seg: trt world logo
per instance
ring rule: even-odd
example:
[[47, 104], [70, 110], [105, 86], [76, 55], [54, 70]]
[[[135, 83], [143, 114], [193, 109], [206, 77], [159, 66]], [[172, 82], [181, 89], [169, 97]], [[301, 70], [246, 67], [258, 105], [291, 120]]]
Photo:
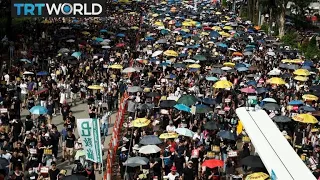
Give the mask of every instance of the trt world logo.
[[104, 10], [105, 3], [101, 2], [93, 2], [87, 3], [89, 2], [82, 3], [78, 1], [79, 2], [56, 2], [58, 1], [52, 2], [27, 2], [29, 3], [18, 1], [20, 2], [13, 2], [12, 13], [14, 17], [66, 17], [73, 17], [96, 16], [104, 16], [103, 10]]

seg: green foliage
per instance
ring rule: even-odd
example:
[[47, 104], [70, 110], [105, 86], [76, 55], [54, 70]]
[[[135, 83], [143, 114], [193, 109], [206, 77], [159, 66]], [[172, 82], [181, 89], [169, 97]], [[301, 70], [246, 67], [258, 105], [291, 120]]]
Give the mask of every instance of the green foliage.
[[227, 7], [227, 0], [222, 0], [222, 5], [223, 7]]
[[316, 57], [320, 55], [320, 51], [317, 45], [316, 37], [315, 36], [311, 38], [308, 43], [307, 47], [305, 46], [302, 48], [301, 46], [301, 51], [304, 52], [305, 57], [309, 59]]
[[269, 25], [265, 23], [261, 25], [261, 30], [263, 30], [267, 35], [269, 30]]
[[296, 32], [287, 32], [281, 39], [281, 40], [285, 46], [289, 46], [295, 48], [299, 47], [298, 46], [297, 41], [296, 42], [298, 35]]

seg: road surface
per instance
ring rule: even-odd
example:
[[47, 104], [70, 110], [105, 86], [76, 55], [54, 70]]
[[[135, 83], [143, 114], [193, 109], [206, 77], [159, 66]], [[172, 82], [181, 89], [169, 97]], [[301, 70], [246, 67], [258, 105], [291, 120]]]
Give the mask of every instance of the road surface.
[[[71, 109], [76, 119], [85, 118], [89, 118], [87, 107], [87, 103], [82, 103], [78, 102], [76, 106], [72, 106]], [[69, 161], [61, 162], [62, 152], [61, 148], [59, 150], [58, 158], [57, 162], [57, 166], [60, 170], [63, 169], [67, 170], [67, 175], [71, 174], [71, 170], [73, 166], [73, 164], [69, 165]], [[105, 140], [104, 146], [105, 153], [108, 147], [108, 146], [111, 136], [113, 125], [115, 121], [116, 117], [116, 113], [113, 113], [111, 117], [111, 123], [109, 126], [109, 133]], [[59, 132], [61, 132], [64, 123], [61, 115], [56, 115], [58, 116], [53, 117], [52, 123], [56, 125], [58, 128]], [[99, 172], [96, 172], [96, 180], [101, 180], [103, 177], [103, 173], [99, 174]], [[27, 110], [23, 110], [21, 116], [22, 114], [22, 120], [26, 118], [24, 117], [29, 114]], [[75, 132], [75, 137], [79, 138], [77, 129]], [[106, 156], [106, 152], [104, 155], [103, 160], [105, 160]]]

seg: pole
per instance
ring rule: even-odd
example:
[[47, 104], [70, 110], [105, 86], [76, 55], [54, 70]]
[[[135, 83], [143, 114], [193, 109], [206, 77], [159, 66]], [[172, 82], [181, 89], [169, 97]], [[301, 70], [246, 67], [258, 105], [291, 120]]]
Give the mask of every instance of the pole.
[[194, 0], [194, 11], [197, 11], [197, 0]]

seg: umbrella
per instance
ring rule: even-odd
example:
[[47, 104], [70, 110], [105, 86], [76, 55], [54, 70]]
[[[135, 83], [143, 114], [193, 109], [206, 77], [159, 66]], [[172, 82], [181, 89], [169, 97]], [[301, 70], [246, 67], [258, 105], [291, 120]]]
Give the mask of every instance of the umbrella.
[[157, 146], [155, 145], [145, 145], [147, 146], [142, 146], [139, 151], [139, 153], [144, 154], [152, 154], [157, 153], [162, 150]]
[[63, 179], [61, 180], [86, 180], [88, 179], [84, 176], [80, 175], [70, 175], [63, 177]]
[[271, 79], [267, 80], [268, 83], [278, 85], [283, 85], [287, 83], [281, 78], [276, 77], [272, 77], [274, 78], [269, 78]]
[[193, 59], [200, 61], [204, 61], [208, 59], [203, 55], [198, 54], [198, 55], [193, 56]]
[[6, 169], [9, 165], [9, 161], [8, 160], [4, 158], [0, 158], [0, 168], [1, 170]]
[[131, 122], [132, 126], [135, 127], [139, 128], [140, 127], [144, 127], [149, 125], [151, 121], [145, 118], [138, 118]]
[[146, 97], [157, 97], [161, 96], [159, 93], [155, 92], [150, 92], [146, 94]]
[[306, 94], [301, 97], [306, 101], [317, 101], [318, 99], [318, 97], [314, 95], [310, 94]]
[[47, 91], [48, 91], [48, 88], [44, 88], [42, 89], [38, 90], [40, 91], [35, 92], [35, 95], [38, 95]]
[[161, 144], [162, 142], [159, 137], [158, 137], [154, 135], [148, 135], [144, 136], [140, 141], [139, 144], [146, 145], [154, 145]]
[[42, 72], [39, 72], [35, 75], [40, 76], [44, 76], [48, 75], [48, 72], [44, 71], [40, 71]]
[[298, 69], [294, 71], [293, 74], [301, 76], [309, 76], [310, 74], [310, 72], [306, 69]]
[[304, 103], [302, 101], [298, 100], [293, 100], [289, 102], [288, 105], [303, 105]]
[[178, 137], [179, 135], [176, 133], [164, 133], [160, 135], [159, 138], [162, 139], [173, 139]]
[[78, 58], [81, 56], [81, 52], [74, 52], [74, 54], [73, 52], [71, 56]]
[[26, 71], [22, 74], [25, 75], [33, 75], [35, 73], [27, 71]]
[[216, 104], [216, 103], [215, 99], [209, 98], [204, 98], [200, 100], [202, 101], [201, 102], [205, 104], [212, 105]]
[[110, 66], [107, 68], [114, 69], [121, 69], [124, 67], [122, 65], [118, 64], [114, 64]]
[[302, 110], [308, 112], [314, 112], [317, 110], [315, 108], [308, 106], [302, 106], [298, 108], [300, 109], [298, 110]]
[[152, 55], [152, 57], [156, 57], [162, 54], [164, 52], [160, 50], [157, 51], [155, 51]]
[[129, 68], [125, 68], [122, 72], [123, 73], [132, 73], [138, 70], [136, 70], [136, 69], [132, 67], [127, 67]]
[[265, 102], [276, 103], [278, 102], [274, 99], [272, 98], [265, 98], [261, 101]]
[[177, 103], [187, 105], [185, 106], [190, 106], [195, 104], [197, 102], [197, 98], [195, 96], [191, 95], [183, 95], [178, 99]]
[[57, 52], [61, 54], [68, 53], [70, 52], [70, 50], [66, 48], [62, 48]]
[[267, 92], [269, 91], [265, 88], [261, 87], [259, 88], [256, 89], [256, 90], [258, 94], [261, 94]]
[[190, 112], [191, 110], [189, 107], [183, 104], [177, 104], [173, 107], [180, 111]]
[[216, 74], [223, 74], [224, 73], [222, 69], [218, 68], [213, 68], [211, 71], [211, 73]]
[[186, 65], [182, 63], [175, 63], [173, 66], [173, 67], [178, 68], [186, 68]]
[[272, 118], [275, 122], [282, 123], [290, 122], [291, 120], [292, 119], [286, 116], [276, 116]]
[[258, 156], [251, 155], [249, 156], [248, 156], [242, 159], [241, 162], [242, 165], [251, 167], [252, 168], [263, 168], [265, 167], [260, 157]]
[[175, 130], [178, 134], [189, 137], [193, 137], [194, 136], [194, 132], [189, 129], [185, 128], [178, 128]]
[[208, 130], [217, 130], [218, 129], [217, 125], [215, 121], [209, 121], [204, 124], [204, 128]]
[[126, 160], [123, 164], [124, 166], [135, 167], [144, 165], [148, 165], [146, 164], [150, 161], [145, 157], [141, 157], [137, 156], [135, 157], [131, 157]]
[[216, 77], [212, 77], [214, 76], [210, 77], [206, 77], [206, 80], [209, 81], [216, 81], [220, 80]]
[[233, 141], [236, 140], [236, 134], [230, 131], [227, 131], [224, 130], [220, 131], [217, 135], [224, 139], [233, 140]]
[[255, 172], [255, 173], [248, 175], [245, 180], [266, 180], [268, 178], [270, 178], [268, 177], [270, 176], [265, 173], [261, 172]]
[[160, 39], [156, 42], [159, 44], [166, 44], [167, 42], [167, 40], [165, 39]]
[[212, 110], [209, 106], [202, 104], [197, 104], [196, 107], [196, 113], [199, 114], [207, 113], [211, 111]]
[[172, 108], [173, 107], [178, 103], [174, 100], [163, 100], [165, 101], [161, 101], [159, 106], [162, 108]]
[[299, 114], [294, 116], [293, 115], [292, 119], [299, 122], [304, 123], [309, 123], [313, 124], [318, 123], [318, 121], [313, 115], [307, 114]]
[[268, 110], [273, 110], [273, 111], [281, 109], [280, 108], [280, 106], [278, 104], [274, 103], [267, 103], [263, 105], [262, 108]]
[[21, 62], [32, 63], [30, 60], [26, 59], [20, 59]]
[[144, 110], [153, 108], [155, 106], [152, 104], [140, 104], [138, 107], [139, 110]]
[[209, 159], [211, 160], [206, 160], [202, 163], [202, 167], [203, 166], [210, 168], [221, 167], [225, 164], [224, 163], [222, 160], [213, 159]]
[[128, 87], [127, 91], [131, 93], [141, 92], [143, 89], [137, 86], [131, 86], [133, 87]]
[[88, 86], [88, 89], [95, 90], [99, 90], [103, 89], [103, 87], [99, 85], [92, 85]]
[[215, 88], [223, 89], [230, 88], [234, 85], [229, 81], [227, 80], [221, 80], [217, 82], [212, 86]]
[[33, 107], [29, 110], [31, 114], [38, 114], [36, 115], [46, 114], [48, 112], [47, 108], [46, 108], [42, 106], [35, 106]]
[[256, 93], [256, 90], [253, 88], [248, 87], [240, 89], [241, 92], [246, 93], [253, 94], [251, 93]]

